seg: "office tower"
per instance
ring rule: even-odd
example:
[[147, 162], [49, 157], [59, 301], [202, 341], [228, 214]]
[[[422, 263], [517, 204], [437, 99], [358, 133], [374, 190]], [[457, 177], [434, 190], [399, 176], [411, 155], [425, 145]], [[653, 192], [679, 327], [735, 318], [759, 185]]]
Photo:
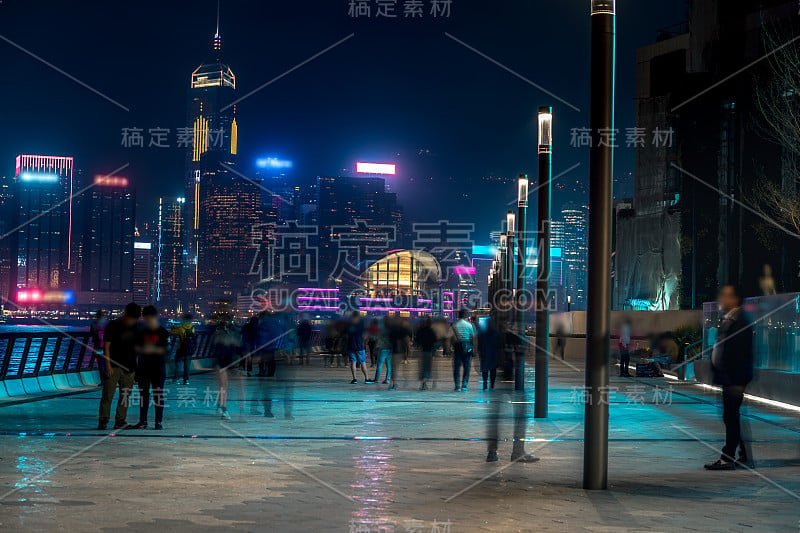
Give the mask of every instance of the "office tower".
[[117, 176], [95, 176], [93, 187], [84, 193], [85, 197], [84, 261], [81, 287], [81, 291], [112, 293], [129, 292], [133, 291], [133, 256], [135, 233], [135, 195], [126, 177]]
[[152, 288], [153, 284], [152, 267], [153, 262], [152, 253], [152, 243], [148, 241], [143, 241], [138, 237], [134, 243], [133, 264], [133, 301], [141, 305], [146, 305], [152, 303]]
[[192, 72], [188, 97], [188, 121], [192, 139], [186, 155], [185, 198], [185, 246], [187, 253], [185, 277], [185, 286], [191, 300], [196, 297], [200, 278], [208, 280], [219, 270], [217, 266], [202, 267], [199, 256], [214, 257], [214, 253], [202, 254], [200, 250], [204, 243], [206, 229], [202, 222], [222, 219], [227, 226], [233, 221], [226, 219], [226, 213], [202, 213], [203, 205], [210, 208], [227, 203], [223, 200], [214, 201], [211, 194], [203, 188], [210, 187], [225, 196], [237, 189], [238, 183], [227, 191], [225, 180], [232, 180], [232, 174], [228, 173], [223, 165], [230, 167], [235, 165], [238, 140], [235, 100], [236, 78], [229, 66], [222, 61], [222, 41], [219, 32], [219, 17], [217, 17], [217, 28], [212, 43], [211, 60], [203, 63]]
[[586, 305], [586, 278], [588, 243], [588, 211], [586, 207], [571, 203], [566, 203], [561, 210], [561, 217], [563, 221], [563, 240], [564, 244], [562, 253], [564, 270], [564, 281], [566, 296], [571, 298], [571, 310], [584, 310]]
[[339, 276], [345, 268], [349, 267], [352, 275], [358, 270], [356, 264], [369, 259], [374, 259], [396, 246], [399, 233], [397, 226], [398, 214], [397, 199], [395, 194], [387, 192], [385, 180], [381, 178], [341, 177], [318, 177], [317, 182], [317, 220], [319, 227], [319, 241], [320, 277]]
[[73, 232], [73, 157], [30, 155], [20, 155], [16, 157], [15, 180], [17, 191], [17, 229], [10, 238], [16, 239], [14, 245], [17, 250], [16, 271], [16, 286], [20, 288], [27, 287], [45, 289], [74, 288], [74, 280], [69, 280], [69, 272], [73, 266], [71, 256]]
[[6, 304], [6, 300], [13, 300], [16, 283], [16, 261], [17, 257], [16, 242], [13, 233], [17, 223], [16, 217], [18, 213], [16, 202], [15, 186], [13, 178], [2, 176], [0, 180], [0, 307], [14, 307]]
[[155, 266], [155, 276], [154, 299], [160, 308], [171, 313], [178, 313], [181, 308], [180, 304], [183, 293], [183, 268], [185, 256], [184, 249], [184, 210], [186, 203], [184, 197], [172, 198], [160, 198], [158, 212]]
[[210, 309], [219, 301], [234, 302], [251, 286], [259, 281], [256, 276], [250, 274], [254, 250], [252, 239], [253, 230], [261, 224], [261, 188], [255, 183], [224, 170], [204, 177], [202, 182], [200, 215], [202, 232], [200, 236], [198, 283], [197, 295], [206, 310]]

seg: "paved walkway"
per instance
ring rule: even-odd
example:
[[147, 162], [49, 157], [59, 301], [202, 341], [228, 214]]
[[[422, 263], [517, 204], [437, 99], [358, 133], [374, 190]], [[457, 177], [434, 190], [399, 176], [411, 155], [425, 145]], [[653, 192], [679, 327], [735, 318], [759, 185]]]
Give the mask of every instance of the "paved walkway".
[[[237, 376], [231, 381], [230, 422], [216, 416], [213, 404], [216, 385], [212, 375], [196, 376], [188, 388], [170, 385], [164, 430], [95, 431], [99, 391], [0, 409], [0, 529], [87, 531], [335, 531], [458, 532], [485, 531], [798, 531], [800, 520], [800, 424], [797, 413], [751, 404], [745, 407], [756, 459], [757, 471], [705, 472], [701, 464], [715, 457], [724, 435], [716, 396], [695, 386], [655, 380], [613, 379], [611, 396], [610, 491], [582, 491], [582, 374], [559, 361], [551, 361], [550, 418], [527, 421], [527, 448], [542, 459], [537, 464], [510, 464], [511, 442], [500, 442], [500, 462], [486, 464], [486, 422], [495, 401], [521, 400], [502, 390], [487, 394], [474, 382], [469, 393], [453, 393], [447, 361], [438, 359], [436, 390], [418, 391], [415, 362], [400, 369], [409, 379], [400, 391], [388, 392], [383, 385], [349, 385], [349, 371], [343, 368], [294, 367], [293, 388], [272, 387], [274, 419], [265, 417], [260, 401], [264, 380]], [[503, 438], [511, 439], [515, 404], [503, 403]], [[127, 421], [137, 420], [133, 407]]]

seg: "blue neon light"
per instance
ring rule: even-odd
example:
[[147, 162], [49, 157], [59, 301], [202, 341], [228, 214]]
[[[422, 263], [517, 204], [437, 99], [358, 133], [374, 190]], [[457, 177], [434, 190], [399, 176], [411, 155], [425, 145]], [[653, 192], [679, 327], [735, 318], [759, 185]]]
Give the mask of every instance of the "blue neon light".
[[293, 167], [293, 162], [289, 160], [285, 160], [279, 159], [275, 157], [268, 157], [266, 158], [260, 158], [256, 160], [256, 164], [259, 168], [280, 169], [285, 169]]
[[21, 181], [27, 182], [50, 183], [55, 183], [59, 181], [59, 176], [54, 174], [45, 174], [24, 172], [20, 174]]

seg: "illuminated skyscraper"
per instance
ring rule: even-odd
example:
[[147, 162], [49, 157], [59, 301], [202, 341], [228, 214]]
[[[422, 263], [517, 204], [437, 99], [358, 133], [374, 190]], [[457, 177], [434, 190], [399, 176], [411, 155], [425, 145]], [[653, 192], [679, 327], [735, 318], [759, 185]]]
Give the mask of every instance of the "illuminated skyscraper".
[[586, 305], [586, 280], [588, 245], [588, 211], [584, 206], [568, 203], [563, 206], [561, 212], [564, 225], [563, 236], [563, 261], [566, 296], [571, 297], [572, 310], [584, 310]]
[[187, 259], [186, 264], [186, 287], [192, 300], [197, 293], [200, 277], [208, 278], [217, 268], [212, 266], [203, 276], [201, 272], [204, 268], [199, 259], [201, 255], [213, 257], [200, 251], [203, 244], [205, 230], [203, 220], [210, 221], [225, 214], [201, 213], [203, 204], [209, 207], [215, 206], [218, 202], [203, 200], [210, 198], [203, 189], [212, 181], [216, 190], [224, 186], [222, 175], [230, 176], [222, 165], [235, 165], [238, 140], [238, 127], [236, 119], [235, 94], [236, 78], [229, 66], [222, 61], [222, 43], [217, 18], [217, 29], [212, 42], [212, 59], [202, 64], [192, 73], [189, 92], [188, 120], [193, 140], [186, 153], [187, 169], [185, 180], [186, 206], [185, 210]]
[[140, 240], [137, 236], [137, 240], [134, 243], [133, 266], [133, 301], [141, 305], [149, 304], [152, 300], [152, 288], [153, 284], [152, 267], [152, 242]]
[[155, 267], [155, 276], [154, 299], [162, 309], [166, 309], [172, 312], [178, 312], [182, 295], [183, 286], [184, 244], [184, 218], [185, 198], [159, 198]]
[[15, 180], [17, 191], [17, 228], [9, 238], [15, 239], [14, 247], [17, 251], [16, 266], [16, 286], [45, 289], [74, 288], [74, 280], [70, 280], [68, 274], [72, 268], [73, 192], [73, 157], [20, 155], [16, 157]]
[[133, 272], [135, 229], [135, 195], [126, 178], [115, 176], [95, 176], [94, 187], [84, 193], [86, 197], [82, 279], [81, 291], [112, 293], [129, 292], [133, 291]]
[[0, 180], [0, 307], [6, 307], [5, 299], [13, 299], [14, 291], [16, 284], [16, 263], [17, 259], [16, 240], [11, 233], [17, 225], [16, 217], [18, 210], [16, 203], [15, 185], [12, 178], [3, 176]]

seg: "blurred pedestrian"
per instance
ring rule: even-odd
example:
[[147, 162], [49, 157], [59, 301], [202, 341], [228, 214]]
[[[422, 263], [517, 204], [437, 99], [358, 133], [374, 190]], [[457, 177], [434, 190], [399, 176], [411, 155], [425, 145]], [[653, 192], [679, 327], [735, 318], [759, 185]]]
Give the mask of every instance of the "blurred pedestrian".
[[[751, 456], [742, 437], [740, 411], [743, 401], [746, 387], [753, 378], [753, 339], [754, 331], [750, 321], [743, 311], [741, 295], [735, 286], [727, 285], [720, 290], [718, 301], [721, 310], [724, 314], [712, 353], [713, 383], [722, 387], [723, 419], [726, 431], [725, 445], [722, 450], [721, 458], [715, 462], [704, 465], [707, 470], [733, 470], [737, 465], [750, 467]], [[737, 448], [740, 453], [736, 458]]]
[[379, 325], [379, 331], [376, 340], [376, 350], [378, 354], [377, 359], [375, 376], [374, 381], [379, 383], [383, 367], [386, 366], [386, 376], [382, 383], [389, 384], [392, 374], [392, 342], [390, 336], [390, 332], [384, 319]]
[[307, 316], [303, 315], [297, 327], [298, 354], [300, 365], [310, 365], [310, 359], [313, 330], [311, 322]]
[[430, 318], [426, 318], [423, 322], [418, 331], [416, 337], [417, 343], [420, 347], [421, 351], [421, 358], [420, 377], [421, 383], [420, 390], [427, 390], [429, 381], [432, 379], [432, 363], [433, 355], [437, 342], [437, 336], [432, 326], [432, 322]]
[[136, 343], [136, 350], [138, 354], [138, 364], [136, 374], [140, 392], [140, 407], [139, 420], [133, 429], [146, 429], [148, 425], [148, 414], [151, 392], [152, 392], [155, 414], [155, 430], [163, 430], [164, 394], [164, 387], [166, 376], [166, 354], [169, 334], [165, 328], [161, 326], [157, 309], [153, 305], [148, 305], [141, 311], [145, 326], [138, 331]]
[[242, 345], [242, 335], [236, 328], [231, 316], [223, 313], [216, 317], [217, 324], [211, 339], [214, 364], [218, 376], [217, 408], [221, 418], [230, 420], [230, 415], [227, 408], [229, 373], [230, 367], [234, 365], [241, 351]]
[[105, 328], [108, 322], [106, 314], [103, 310], [98, 310], [90, 326], [89, 335], [92, 341], [93, 354], [92, 355], [94, 364], [99, 370], [100, 381], [101, 387], [104, 383], [106, 378], [104, 356], [103, 337]]
[[135, 380], [136, 362], [136, 351], [137, 325], [142, 312], [140, 306], [134, 303], [130, 303], [125, 308], [123, 316], [108, 323], [103, 336], [106, 380], [103, 389], [100, 404], [98, 430], [105, 430], [109, 421], [111, 404], [115, 393], [118, 387], [119, 393], [116, 411], [114, 429], [123, 429], [128, 427], [126, 419], [130, 395]]
[[177, 338], [177, 346], [175, 354], [175, 362], [173, 372], [173, 381], [178, 384], [178, 375], [182, 369], [183, 385], [188, 385], [191, 361], [196, 349], [196, 332], [192, 322], [193, 316], [189, 313], [184, 313], [181, 318], [181, 323], [172, 328], [170, 334]]
[[461, 309], [458, 314], [458, 319], [453, 328], [454, 335], [453, 376], [455, 384], [455, 391], [460, 391], [467, 392], [470, 374], [472, 358], [475, 352], [476, 336], [474, 325], [467, 319], [468, 315], [466, 309]]
[[621, 377], [632, 377], [629, 371], [630, 359], [631, 337], [631, 324], [630, 319], [626, 318], [623, 323], [621, 328], [619, 340], [620, 366], [619, 372]]
[[397, 373], [402, 360], [406, 353], [411, 341], [410, 337], [411, 333], [405, 326], [398, 312], [393, 317], [387, 317], [387, 325], [392, 346], [392, 358], [391, 365], [390, 390], [397, 390]]
[[364, 378], [365, 383], [372, 383], [373, 381], [367, 377], [366, 366], [365, 331], [364, 324], [359, 311], [352, 312], [347, 332], [347, 349], [352, 377], [351, 384], [357, 384], [356, 369], [360, 368]]
[[483, 390], [494, 389], [495, 387], [498, 366], [500, 361], [501, 341], [500, 334], [495, 325], [493, 319], [487, 317], [479, 322], [478, 342], [480, 357], [480, 364], [483, 383]]
[[377, 351], [377, 344], [378, 338], [381, 328], [377, 319], [373, 319], [370, 323], [367, 329], [367, 346], [370, 362], [370, 366], [376, 366], [378, 354]]

